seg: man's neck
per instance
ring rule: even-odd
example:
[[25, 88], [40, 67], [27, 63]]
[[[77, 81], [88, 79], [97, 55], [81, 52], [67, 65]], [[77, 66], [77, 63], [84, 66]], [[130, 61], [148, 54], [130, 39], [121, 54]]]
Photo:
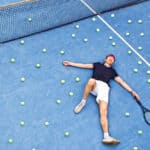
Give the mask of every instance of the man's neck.
[[105, 66], [109, 68], [112, 66], [106, 63], [104, 63], [104, 67]]

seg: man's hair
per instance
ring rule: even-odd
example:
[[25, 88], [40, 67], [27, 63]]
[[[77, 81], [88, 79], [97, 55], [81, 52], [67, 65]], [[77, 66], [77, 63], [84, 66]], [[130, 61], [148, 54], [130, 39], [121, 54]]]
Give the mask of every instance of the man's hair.
[[110, 54], [106, 55], [105, 59], [106, 59], [110, 56], [114, 58], [114, 62], [116, 60], [115, 56], [113, 54]]

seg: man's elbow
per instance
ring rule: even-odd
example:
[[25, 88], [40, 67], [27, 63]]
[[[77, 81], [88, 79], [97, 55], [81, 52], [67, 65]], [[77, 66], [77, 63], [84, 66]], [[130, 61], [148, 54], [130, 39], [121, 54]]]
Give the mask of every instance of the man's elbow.
[[120, 84], [124, 84], [122, 83], [124, 82], [118, 75], [115, 79], [116, 82]]

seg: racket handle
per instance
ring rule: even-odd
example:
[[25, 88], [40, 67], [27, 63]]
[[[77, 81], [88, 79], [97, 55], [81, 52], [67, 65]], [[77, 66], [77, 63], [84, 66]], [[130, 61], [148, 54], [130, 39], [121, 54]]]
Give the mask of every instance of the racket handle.
[[141, 106], [142, 106], [142, 104], [139, 100], [135, 101]]

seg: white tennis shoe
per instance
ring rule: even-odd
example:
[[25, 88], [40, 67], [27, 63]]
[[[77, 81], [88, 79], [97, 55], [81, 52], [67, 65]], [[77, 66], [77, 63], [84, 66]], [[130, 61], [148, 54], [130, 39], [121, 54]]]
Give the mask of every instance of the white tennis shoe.
[[76, 113], [80, 113], [81, 111], [84, 107], [86, 103], [82, 101], [75, 107], [74, 112]]
[[105, 138], [101, 141], [105, 144], [119, 144], [121, 142], [119, 140], [114, 138], [110, 136], [109, 136]]

